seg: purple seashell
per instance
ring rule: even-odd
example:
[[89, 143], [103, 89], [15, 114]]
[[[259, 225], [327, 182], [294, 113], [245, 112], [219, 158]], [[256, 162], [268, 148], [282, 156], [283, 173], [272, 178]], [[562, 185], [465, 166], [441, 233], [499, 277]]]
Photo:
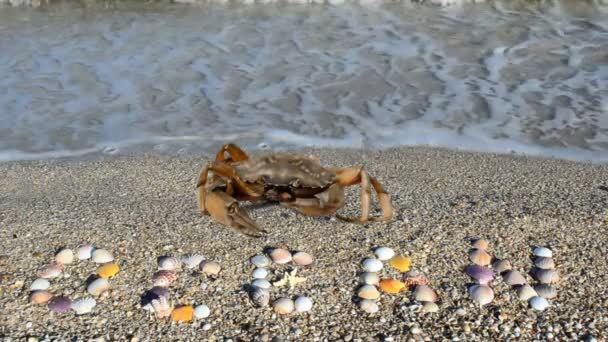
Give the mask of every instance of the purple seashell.
[[71, 307], [71, 301], [68, 297], [62, 296], [58, 297], [56, 297], [52, 300], [50, 302], [48, 306], [49, 310], [53, 312], [62, 313], [64, 313], [70, 311]]
[[486, 267], [475, 265], [470, 265], [465, 268], [465, 273], [482, 285], [486, 285], [494, 279], [495, 273], [490, 269]]

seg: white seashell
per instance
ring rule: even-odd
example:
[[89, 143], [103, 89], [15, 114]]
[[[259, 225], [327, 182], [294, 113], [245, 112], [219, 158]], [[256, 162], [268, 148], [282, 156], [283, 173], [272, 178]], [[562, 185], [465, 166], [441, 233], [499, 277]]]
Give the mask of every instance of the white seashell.
[[93, 246], [89, 244], [90, 245], [85, 245], [78, 248], [77, 253], [77, 258], [80, 260], [86, 260], [92, 257], [92, 253], [94, 251], [94, 247]]
[[549, 284], [558, 282], [560, 278], [558, 273], [557, 270], [551, 269], [544, 269], [536, 268], [532, 271], [534, 276], [540, 283], [545, 284]]
[[198, 319], [201, 319], [206, 318], [210, 316], [210, 308], [206, 305], [202, 304], [204, 305], [199, 305], [195, 307], [194, 312], [194, 317]]
[[381, 261], [377, 259], [373, 258], [367, 258], [363, 260], [362, 265], [363, 270], [367, 272], [376, 272], [380, 271], [383, 267], [383, 265]]
[[512, 270], [512, 266], [509, 260], [507, 260], [501, 259], [503, 260], [498, 259], [492, 263], [492, 267], [494, 271], [498, 274], [500, 274], [506, 271]]
[[271, 283], [268, 280], [264, 279], [256, 279], [250, 284], [254, 287], [256, 287], [264, 289], [268, 289], [272, 287]]
[[268, 290], [261, 288], [257, 287], [253, 287], [249, 294], [252, 301], [256, 306], [260, 307], [264, 307], [268, 305], [269, 304], [270, 296]]
[[45, 279], [54, 278], [58, 277], [63, 271], [63, 268], [62, 264], [55, 263], [51, 263], [51, 264], [45, 266], [41, 268], [38, 272], [38, 276]]
[[30, 289], [32, 291], [42, 290], [46, 290], [51, 287], [49, 286], [51, 285], [49, 281], [46, 279], [42, 278], [38, 278], [31, 284]]
[[469, 288], [469, 294], [473, 300], [477, 301], [481, 306], [488, 304], [493, 300], [494, 296], [494, 292], [489, 286], [485, 285], [474, 285]]
[[151, 303], [153, 309], [155, 313], [158, 318], [162, 318], [170, 316], [173, 309], [172, 305], [166, 297], [160, 297], [160, 298], [152, 300]]
[[542, 297], [546, 299], [551, 299], [556, 297], [557, 295], [557, 291], [553, 286], [546, 284], [538, 284], [534, 286], [534, 288], [538, 294], [538, 296]]
[[359, 301], [359, 305], [360, 309], [367, 313], [373, 314], [379, 311], [379, 307], [378, 306], [374, 301], [370, 300], [364, 300], [366, 299]]
[[555, 264], [552, 258], [548, 257], [535, 257], [534, 261], [534, 265], [538, 268], [543, 269], [553, 269], [555, 268]]
[[307, 266], [312, 264], [313, 262], [313, 258], [309, 253], [303, 252], [296, 252], [292, 257], [293, 262], [297, 265], [302, 266]]
[[87, 287], [87, 292], [90, 294], [94, 296], [98, 296], [102, 294], [104, 292], [110, 289], [110, 284], [108, 280], [104, 278], [98, 278], [91, 282]]
[[295, 308], [295, 304], [294, 303], [291, 299], [285, 297], [277, 299], [273, 304], [273, 307], [276, 312], [282, 315], [287, 315], [293, 312]]
[[533, 250], [533, 254], [534, 256], [551, 258], [553, 255], [552, 251], [549, 249], [545, 247], [538, 247]]
[[281, 264], [285, 264], [291, 261], [292, 260], [292, 256], [290, 252], [288, 250], [280, 248], [274, 248], [269, 254], [270, 257], [274, 263]]
[[298, 296], [294, 302], [296, 312], [306, 312], [311, 310], [313, 306], [313, 302], [311, 298], [306, 296]]
[[503, 279], [507, 284], [512, 286], [517, 285], [523, 285], [528, 283], [524, 277], [521, 273], [515, 270], [511, 270], [503, 274]]
[[544, 298], [539, 296], [535, 296], [530, 299], [529, 302], [532, 308], [538, 311], [543, 311], [549, 307], [549, 302]]
[[270, 260], [264, 255], [256, 255], [250, 259], [250, 262], [257, 267], [263, 268], [269, 266], [270, 264]]
[[376, 256], [378, 260], [385, 261], [389, 260], [395, 256], [395, 251], [392, 249], [388, 247], [380, 247], [376, 249], [375, 249], [374, 253]]
[[538, 295], [534, 288], [527, 284], [523, 284], [525, 285], [522, 285], [517, 288], [517, 292], [518, 298], [522, 301], [528, 301], [529, 299]]
[[91, 312], [96, 305], [97, 303], [95, 299], [90, 297], [85, 297], [87, 298], [82, 298], [72, 302], [71, 307], [76, 313], [78, 315], [86, 314], [87, 313]]
[[162, 256], [158, 258], [157, 262], [158, 270], [164, 270], [173, 271], [177, 270], [181, 268], [181, 261], [175, 257], [171, 256]]
[[363, 285], [358, 289], [357, 293], [358, 297], [359, 297], [363, 299], [374, 300], [379, 298], [380, 297], [380, 293], [376, 288], [375, 286], [371, 285]]
[[182, 258], [182, 262], [186, 268], [191, 269], [198, 267], [203, 260], [205, 260], [205, 256], [198, 254], [192, 254], [194, 255], [189, 255]]
[[221, 270], [221, 268], [220, 264], [214, 261], [205, 260], [199, 265], [199, 269], [201, 273], [208, 275], [218, 275]]
[[422, 312], [429, 313], [434, 313], [439, 311], [439, 307], [436, 303], [432, 302], [424, 302], [422, 307], [421, 310]]
[[252, 273], [252, 277], [255, 279], [265, 279], [268, 275], [268, 270], [264, 268], [256, 268]]
[[70, 249], [61, 249], [55, 256], [55, 261], [60, 264], [68, 264], [72, 263], [74, 259], [74, 255], [72, 250]]
[[107, 250], [103, 249], [95, 249], [92, 253], [92, 258], [93, 262], [98, 263], [108, 263], [113, 261], [114, 259], [112, 253]]
[[478, 249], [486, 250], [489, 246], [489, 242], [483, 239], [477, 239], [472, 243], [472, 247]]
[[414, 291], [414, 298], [416, 301], [423, 302], [433, 302], [437, 301], [438, 297], [435, 291], [427, 285], [417, 285]]
[[376, 273], [370, 272], [365, 272], [360, 274], [359, 278], [361, 283], [369, 285], [378, 285], [380, 280], [380, 278]]

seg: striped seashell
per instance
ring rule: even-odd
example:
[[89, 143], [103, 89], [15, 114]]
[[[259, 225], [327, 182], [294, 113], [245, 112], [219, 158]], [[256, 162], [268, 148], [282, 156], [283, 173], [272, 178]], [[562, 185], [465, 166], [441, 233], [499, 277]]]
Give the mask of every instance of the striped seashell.
[[512, 286], [519, 285], [523, 285], [528, 283], [524, 277], [521, 273], [515, 270], [510, 270], [503, 274], [503, 279], [507, 284]]
[[71, 307], [76, 313], [78, 315], [87, 314], [85, 313], [90, 313], [96, 305], [97, 303], [95, 299], [90, 297], [84, 297], [86, 298], [81, 298], [72, 302]]
[[552, 251], [549, 249], [545, 247], [538, 247], [533, 250], [533, 255], [535, 256], [542, 257], [546, 257], [551, 258], [553, 255]]
[[527, 301], [531, 298], [538, 295], [534, 288], [528, 284], [523, 284], [525, 285], [522, 285], [517, 288], [517, 292], [518, 298], [522, 301]]
[[532, 271], [534, 276], [540, 283], [545, 284], [549, 284], [558, 282], [560, 278], [559, 279], [559, 274], [557, 270], [551, 269], [544, 269], [536, 268]]
[[534, 261], [534, 265], [538, 268], [543, 269], [553, 269], [555, 268], [555, 264], [552, 258], [548, 257], [535, 257]]
[[411, 287], [428, 284], [428, 279], [425, 275], [418, 271], [413, 270], [415, 271], [410, 271], [405, 274], [404, 279], [404, 283], [407, 287]]
[[198, 254], [192, 254], [194, 255], [189, 255], [182, 258], [182, 262], [185, 267], [189, 269], [193, 269], [199, 267], [200, 263], [206, 258], [202, 255]]
[[30, 303], [35, 304], [40, 304], [48, 302], [53, 296], [49, 291], [43, 290], [36, 290], [31, 293], [29, 297]]
[[496, 259], [492, 264], [492, 268], [497, 274], [501, 274], [512, 269], [512, 266], [509, 260], [500, 259]]
[[537, 295], [546, 299], [552, 299], [556, 297], [557, 295], [557, 290], [553, 286], [546, 284], [538, 284], [534, 286], [535, 291], [539, 294]]
[[61, 249], [55, 256], [55, 262], [59, 263], [60, 264], [70, 264], [72, 263], [74, 259], [74, 255], [72, 250], [68, 249]]
[[81, 260], [86, 260], [90, 258], [91, 258], [94, 248], [93, 246], [89, 244], [90, 245], [86, 245], [79, 247], [76, 254], [78, 259]]
[[98, 278], [93, 281], [87, 286], [87, 292], [92, 295], [94, 296], [98, 296], [107, 291], [110, 289], [110, 284], [108, 280], [104, 278]]
[[45, 266], [40, 269], [37, 273], [39, 277], [47, 279], [51, 278], [55, 278], [59, 276], [63, 271], [63, 265], [61, 264], [56, 263], [52, 263], [50, 264]]
[[177, 274], [172, 271], [162, 270], [154, 273], [152, 277], [153, 286], [166, 287], [170, 286], [171, 284], [177, 280]]
[[249, 293], [250, 298], [254, 304], [255, 305], [259, 307], [264, 307], [268, 305], [270, 300], [270, 295], [268, 290], [263, 288], [257, 287], [253, 287], [251, 291]]
[[538, 296], [534, 297], [532, 297], [529, 301], [530, 306], [534, 309], [538, 311], [543, 311], [548, 308], [550, 304], [549, 303], [545, 298]]
[[158, 270], [162, 270], [173, 271], [177, 270], [181, 268], [181, 261], [175, 257], [171, 256], [162, 256], [157, 259], [157, 262]]
[[47, 290], [51, 286], [50, 282], [46, 279], [42, 278], [38, 278], [33, 282], [32, 283], [30, 287], [30, 290], [34, 291], [41, 290]]

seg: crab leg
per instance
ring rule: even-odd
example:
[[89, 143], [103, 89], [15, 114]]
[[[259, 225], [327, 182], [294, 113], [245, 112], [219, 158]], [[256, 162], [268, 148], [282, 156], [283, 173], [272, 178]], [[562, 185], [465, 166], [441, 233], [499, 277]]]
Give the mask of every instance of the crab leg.
[[293, 201], [281, 202], [281, 205], [297, 210], [305, 214], [315, 216], [333, 215], [337, 210], [343, 206], [344, 196], [344, 188], [338, 184], [332, 184], [329, 188], [322, 192], [314, 195], [314, 198], [297, 198]]
[[253, 237], [260, 237], [262, 234], [267, 232], [259, 227], [249, 216], [246, 210], [240, 207], [236, 199], [224, 192], [218, 191], [208, 191], [205, 197], [205, 206], [212, 217], [222, 224], [229, 226], [246, 235]]
[[[244, 151], [234, 144], [224, 144], [218, 152], [216, 156], [216, 161], [222, 162], [239, 161], [244, 161], [249, 159], [248, 155]], [[229, 157], [227, 159], [224, 152], [228, 152]]]

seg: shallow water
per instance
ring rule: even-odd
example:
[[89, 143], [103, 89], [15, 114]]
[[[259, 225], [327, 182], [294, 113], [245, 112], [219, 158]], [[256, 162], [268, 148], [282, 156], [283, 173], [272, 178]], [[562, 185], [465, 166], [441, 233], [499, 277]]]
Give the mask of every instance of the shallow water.
[[155, 151], [159, 153], [198, 153], [216, 150], [224, 141], [235, 141], [247, 148], [283, 148], [304, 146], [377, 147], [424, 144], [479, 151], [513, 152], [599, 162], [608, 162], [608, 5], [573, 0], [527, 4], [499, 2], [442, 8], [406, 2], [331, 5], [212, 3], [198, 5], [125, 3], [91, 6], [58, 5], [35, 8], [0, 8], [0, 160], [51, 158], [101, 152], [110, 154]]

